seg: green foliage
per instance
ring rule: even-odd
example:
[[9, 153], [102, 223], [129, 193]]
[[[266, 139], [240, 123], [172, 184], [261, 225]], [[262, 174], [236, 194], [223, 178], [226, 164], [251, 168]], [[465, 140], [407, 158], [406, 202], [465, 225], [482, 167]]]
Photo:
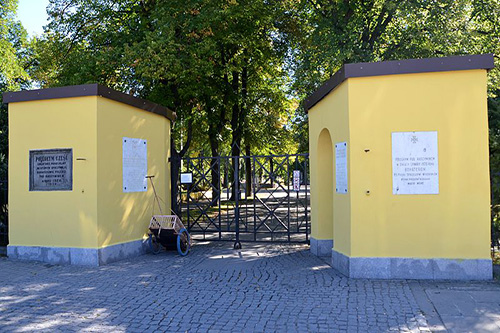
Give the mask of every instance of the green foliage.
[[401, 1], [389, 0], [354, 0], [350, 1], [320, 0], [303, 0], [297, 9], [302, 23], [294, 37], [294, 60], [295, 88], [300, 96], [309, 94], [337, 70], [343, 63], [443, 56], [459, 54], [498, 53], [500, 49], [499, 41], [500, 3], [496, 0], [410, 0]]
[[[303, 99], [317, 89], [319, 85], [330, 77], [343, 63], [377, 61], [468, 54], [492, 53], [496, 55], [500, 54], [500, 2], [496, 0], [356, 0], [302, 0], [295, 3], [293, 9], [297, 19], [293, 29], [287, 32], [292, 50], [290, 62], [293, 74], [292, 90], [299, 99]], [[493, 99], [500, 83], [500, 66], [489, 72], [489, 91]], [[299, 128], [305, 128], [308, 119], [299, 112], [296, 118]], [[306, 147], [308, 140], [307, 135], [302, 135], [299, 146]]]
[[[499, 34], [500, 6], [498, 0], [414, 0], [410, 1], [380, 0], [310, 0], [274, 2], [245, 0], [175, 0], [169, 1], [51, 0], [49, 11], [51, 22], [45, 35], [36, 45], [37, 69], [31, 74], [43, 86], [53, 86], [97, 82], [147, 98], [174, 109], [180, 117], [172, 132], [179, 148], [190, 134], [193, 138], [191, 150], [204, 150], [216, 154], [228, 150], [232, 143], [249, 144], [254, 152], [308, 150], [307, 117], [296, 103], [312, 92], [345, 62], [372, 61], [472, 53], [500, 53]], [[499, 81], [499, 70], [490, 71], [490, 94], [492, 98]]]
[[291, 143], [291, 133], [285, 126], [290, 103], [286, 95], [288, 74], [284, 65], [287, 46], [278, 29], [286, 18], [279, 2], [244, 0], [238, 1], [200, 0], [144, 1], [113, 1], [51, 0], [49, 11], [51, 21], [43, 38], [37, 42], [37, 68], [32, 75], [43, 87], [96, 82], [141, 96], [172, 108], [177, 112], [179, 119], [174, 128], [174, 138], [180, 147], [181, 132], [185, 138], [193, 134], [193, 148], [212, 148], [212, 153], [218, 153], [236, 137], [257, 150]]
[[7, 179], [8, 159], [8, 118], [7, 107], [2, 102], [2, 92], [17, 90], [27, 85], [28, 76], [26, 69], [30, 64], [30, 50], [26, 32], [20, 23], [15, 20], [15, 13], [17, 6], [17, 0], [0, 0], [0, 179]]

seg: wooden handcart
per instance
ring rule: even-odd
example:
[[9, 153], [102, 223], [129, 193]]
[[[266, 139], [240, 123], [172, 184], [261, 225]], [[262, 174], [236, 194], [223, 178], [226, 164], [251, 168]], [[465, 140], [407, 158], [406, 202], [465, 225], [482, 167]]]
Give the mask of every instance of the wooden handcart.
[[160, 203], [152, 179], [155, 176], [147, 176], [151, 182], [155, 197], [154, 199], [157, 204], [160, 211], [160, 215], [153, 214], [149, 224], [149, 228], [150, 232], [148, 236], [148, 244], [153, 254], [158, 254], [161, 250], [162, 246], [167, 250], [173, 250], [177, 249], [178, 252], [182, 257], [188, 254], [192, 245], [190, 235], [180, 219], [174, 212], [173, 215], [163, 215]]

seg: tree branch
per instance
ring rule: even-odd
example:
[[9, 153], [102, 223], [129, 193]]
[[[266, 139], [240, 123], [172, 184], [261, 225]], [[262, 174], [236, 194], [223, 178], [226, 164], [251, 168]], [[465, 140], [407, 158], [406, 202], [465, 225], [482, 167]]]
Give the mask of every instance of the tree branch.
[[379, 16], [378, 16], [376, 25], [372, 32], [370, 37], [368, 41], [368, 46], [370, 50], [373, 50], [374, 44], [376, 40], [380, 37], [385, 30], [387, 26], [392, 20], [395, 10], [395, 9], [388, 11], [384, 3], [384, 6]]

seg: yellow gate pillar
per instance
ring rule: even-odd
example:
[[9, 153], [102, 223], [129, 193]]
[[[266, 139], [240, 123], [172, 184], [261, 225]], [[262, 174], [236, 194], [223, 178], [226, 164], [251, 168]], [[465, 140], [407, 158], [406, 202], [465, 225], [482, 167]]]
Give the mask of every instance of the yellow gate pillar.
[[490, 211], [489, 166], [487, 109], [487, 70], [493, 68], [493, 55], [480, 55], [351, 64], [347, 64], [305, 101], [309, 117], [311, 173], [311, 203], [312, 217], [311, 252], [322, 256], [331, 249], [333, 267], [348, 276], [356, 278], [478, 279], [492, 279], [492, 263], [490, 255]]
[[316, 256], [329, 256], [333, 246], [333, 189], [331, 185], [333, 181], [333, 153], [331, 136], [327, 128], [323, 128], [317, 139], [309, 142], [315, 145], [310, 147], [310, 151], [314, 150], [317, 155], [317, 159], [312, 164], [310, 169], [315, 171], [311, 173], [311, 186], [317, 188], [317, 192], [312, 193], [315, 197], [311, 199], [316, 203], [316, 210], [311, 211], [313, 223], [311, 225], [312, 229], [310, 238], [311, 250]]
[[153, 174], [157, 191], [167, 204], [163, 210], [169, 212], [170, 194], [170, 173], [168, 162], [170, 151], [170, 123], [175, 117], [175, 113], [165, 107], [95, 84], [84, 85], [8, 93], [3, 94], [3, 101], [9, 104], [9, 234], [8, 257], [16, 259], [35, 260], [59, 264], [99, 265], [144, 253], [144, 241], [152, 211], [153, 190], [144, 177]]

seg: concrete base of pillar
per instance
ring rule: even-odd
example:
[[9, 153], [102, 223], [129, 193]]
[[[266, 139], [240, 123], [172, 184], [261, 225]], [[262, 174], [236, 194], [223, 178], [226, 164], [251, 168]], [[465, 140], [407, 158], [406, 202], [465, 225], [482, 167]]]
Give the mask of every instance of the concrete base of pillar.
[[439, 280], [488, 280], [492, 279], [492, 260], [488, 259], [445, 259], [441, 258], [431, 259], [399, 258], [390, 258], [350, 257], [332, 249], [332, 267], [348, 277], [355, 278], [394, 279], [416, 279]]
[[113, 245], [99, 249], [85, 248], [48, 247], [32, 246], [22, 246], [8, 245], [7, 250], [7, 255], [10, 259], [19, 260], [25, 260], [46, 262], [52, 264], [66, 264], [92, 266], [98, 266], [125, 259], [138, 256], [147, 252], [147, 241], [139, 240], [129, 242]]
[[330, 256], [333, 246], [333, 240], [319, 240], [312, 237], [310, 239], [310, 249], [313, 254], [317, 256]]

